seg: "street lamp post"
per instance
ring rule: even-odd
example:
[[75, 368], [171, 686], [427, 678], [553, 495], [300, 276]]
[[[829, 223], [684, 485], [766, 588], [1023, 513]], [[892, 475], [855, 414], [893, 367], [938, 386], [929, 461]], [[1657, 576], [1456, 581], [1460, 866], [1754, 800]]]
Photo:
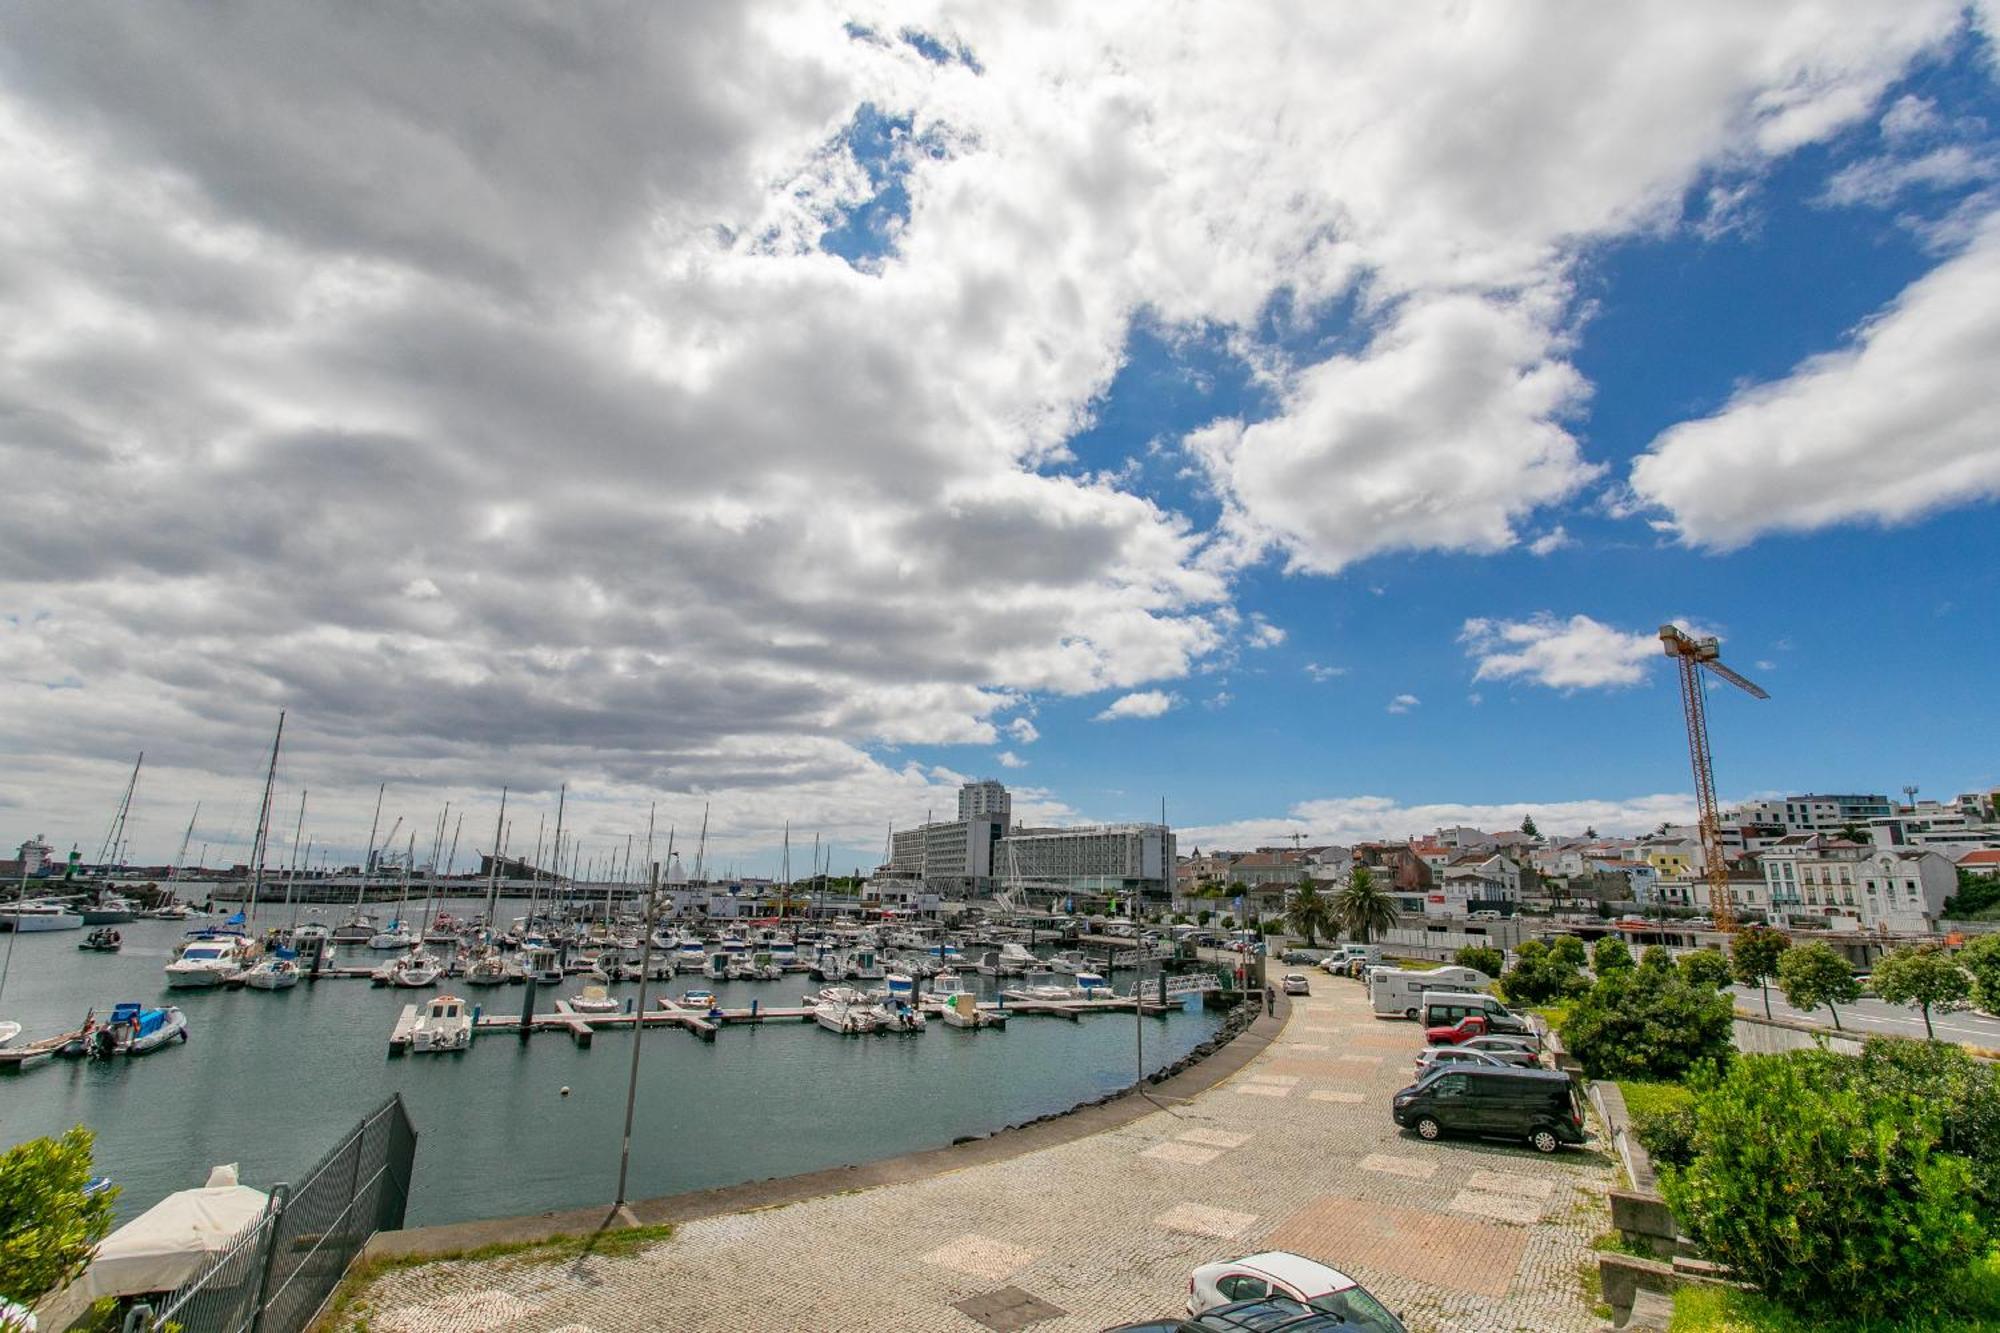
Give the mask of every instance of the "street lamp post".
[[614, 1209], [623, 1208], [626, 1202], [626, 1191], [645, 1016], [659, 878], [659, 862], [651, 862], [647, 905], [644, 920], [640, 987], [635, 1018], [627, 1102], [625, 1113], [620, 1163]]

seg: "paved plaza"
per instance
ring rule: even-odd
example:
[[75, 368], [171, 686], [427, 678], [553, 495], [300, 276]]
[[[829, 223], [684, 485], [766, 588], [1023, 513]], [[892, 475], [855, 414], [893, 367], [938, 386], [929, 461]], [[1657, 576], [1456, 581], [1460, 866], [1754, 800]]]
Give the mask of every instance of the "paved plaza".
[[1544, 1158], [1523, 1147], [1465, 1141], [1427, 1145], [1390, 1124], [1387, 1101], [1408, 1080], [1422, 1032], [1412, 1024], [1375, 1020], [1357, 983], [1316, 977], [1314, 997], [1296, 999], [1277, 1039], [1235, 1074], [1191, 1099], [1090, 1137], [927, 1178], [685, 1223], [671, 1240], [634, 1255], [539, 1264], [504, 1259], [406, 1268], [379, 1279], [347, 1326], [375, 1333], [475, 1333], [480, 1330], [735, 1330], [1084, 1331], [1181, 1310], [1190, 1268], [1207, 1261], [1274, 1247], [1308, 1255], [1351, 1273], [1424, 1333], [1555, 1333], [1601, 1329], [1579, 1276], [1596, 1259], [1588, 1241], [1609, 1227], [1603, 1194], [1614, 1173], [1594, 1148]]

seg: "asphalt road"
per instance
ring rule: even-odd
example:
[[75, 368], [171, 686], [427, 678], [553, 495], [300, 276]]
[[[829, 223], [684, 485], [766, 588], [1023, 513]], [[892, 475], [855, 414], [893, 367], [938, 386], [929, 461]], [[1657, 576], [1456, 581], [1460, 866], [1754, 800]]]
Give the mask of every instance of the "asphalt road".
[[[1839, 1007], [1840, 1025], [1848, 1031], [1922, 1037], [1926, 1032], [1920, 1010], [1892, 1005], [1876, 999], [1864, 999]], [[1966, 1010], [1949, 1013], [1933, 1012], [1932, 1023], [1937, 1038], [2000, 1049], [2000, 1019]], [[1780, 989], [1773, 984], [1770, 994], [1770, 1013], [1775, 1018], [1792, 1019], [1830, 1027], [1832, 1018], [1824, 1007], [1811, 1011], [1798, 1011], [1786, 1003]], [[1739, 1008], [1760, 1016], [1763, 1012], [1762, 992], [1757, 988], [1733, 986]]]

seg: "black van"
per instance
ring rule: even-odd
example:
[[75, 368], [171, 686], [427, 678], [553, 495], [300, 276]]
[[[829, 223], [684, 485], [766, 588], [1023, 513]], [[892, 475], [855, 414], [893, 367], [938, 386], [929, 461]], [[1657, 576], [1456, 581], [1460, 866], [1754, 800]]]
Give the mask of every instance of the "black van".
[[1525, 1141], [1542, 1153], [1553, 1153], [1559, 1145], [1585, 1142], [1582, 1111], [1569, 1076], [1559, 1070], [1456, 1066], [1442, 1068], [1394, 1095], [1391, 1117], [1398, 1126], [1415, 1129], [1422, 1138], [1432, 1141], [1447, 1133]]

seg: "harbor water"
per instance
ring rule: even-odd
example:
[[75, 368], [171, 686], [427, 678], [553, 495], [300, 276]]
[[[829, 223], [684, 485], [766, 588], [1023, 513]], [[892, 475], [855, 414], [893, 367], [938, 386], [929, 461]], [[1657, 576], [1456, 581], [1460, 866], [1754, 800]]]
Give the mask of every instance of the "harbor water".
[[[23, 1023], [21, 1042], [76, 1028], [91, 1008], [102, 1018], [120, 1000], [181, 1006], [191, 1038], [144, 1057], [102, 1063], [58, 1058], [0, 1078], [0, 1147], [83, 1124], [96, 1132], [96, 1169], [118, 1184], [121, 1221], [175, 1190], [199, 1185], [213, 1164], [237, 1162], [246, 1185], [296, 1179], [342, 1133], [390, 1092], [401, 1092], [420, 1135], [408, 1224], [420, 1225], [610, 1202], [615, 1189], [632, 1034], [603, 1030], [586, 1050], [561, 1033], [481, 1035], [467, 1053], [388, 1057], [388, 1036], [401, 1007], [449, 989], [494, 1014], [519, 1014], [523, 987], [467, 987], [451, 980], [425, 991], [378, 988], [361, 979], [324, 979], [282, 991], [167, 991], [162, 970], [190, 923], [140, 921], [120, 926], [125, 946], [117, 955], [79, 951], [80, 931], [25, 934], [11, 940], [14, 950], [0, 1015]], [[876, 1160], [1031, 1119], [1132, 1084], [1141, 1060], [1149, 1072], [1179, 1059], [1217, 1030], [1217, 1015], [1176, 1011], [1167, 1016], [1016, 1017], [1004, 1030], [964, 1031], [934, 1021], [920, 1034], [842, 1038], [804, 1021], [726, 1027], [712, 1044], [670, 1027], [645, 1032], [629, 1196], [639, 1198]], [[709, 982], [687, 975], [649, 985], [650, 996], [708, 987], [725, 1007], [796, 1005], [819, 984], [800, 972], [774, 982]], [[535, 1008], [546, 1013], [587, 980], [538, 989]], [[336, 961], [369, 966], [389, 956], [350, 945]], [[636, 982], [610, 988], [616, 997], [637, 996]]]

